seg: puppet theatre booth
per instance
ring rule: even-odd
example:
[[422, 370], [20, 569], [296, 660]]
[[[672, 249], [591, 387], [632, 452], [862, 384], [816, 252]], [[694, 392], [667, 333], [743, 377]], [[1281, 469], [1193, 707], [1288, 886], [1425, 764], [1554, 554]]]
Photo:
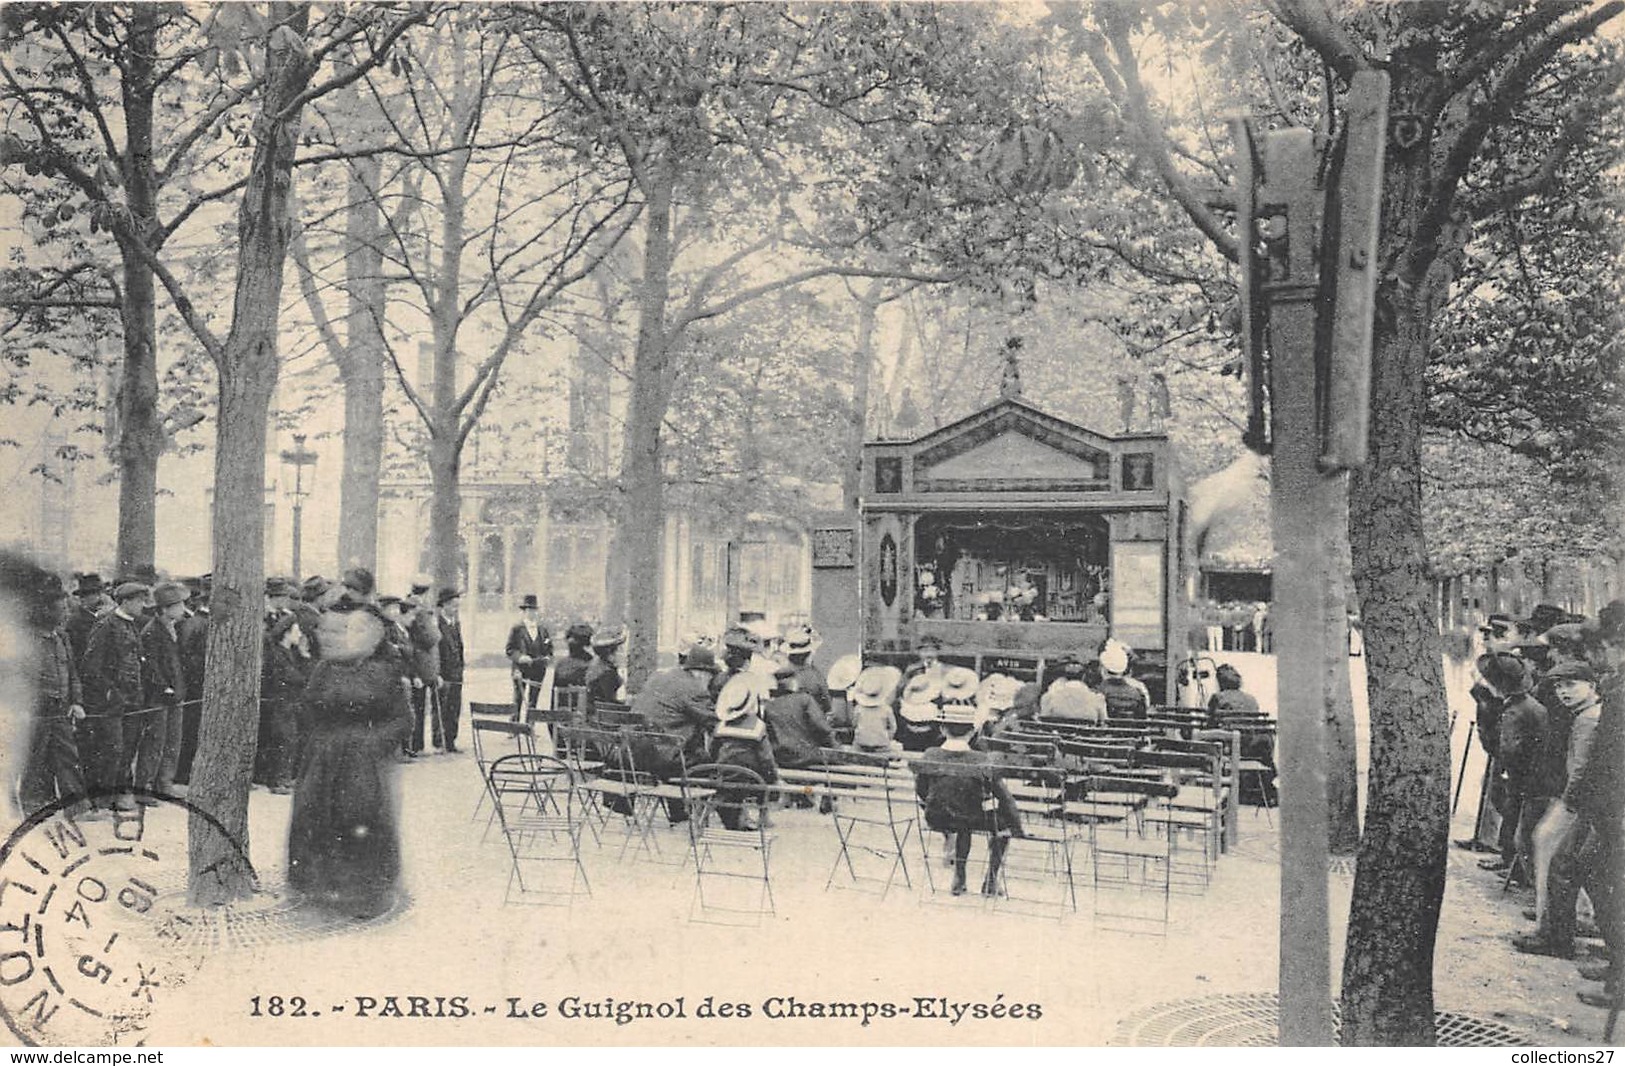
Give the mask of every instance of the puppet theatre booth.
[[1009, 395], [988, 408], [912, 441], [874, 441], [865, 445], [857, 523], [861, 643], [867, 659], [902, 663], [912, 658], [922, 637], [940, 639], [943, 660], [1035, 681], [1067, 654], [1090, 659], [1109, 635], [1136, 650], [1135, 672], [1161, 702], [1170, 691], [1168, 672], [1185, 653], [1174, 637], [1185, 632], [1181, 603], [1187, 579], [1183, 535], [1185, 503], [1168, 440], [1164, 434], [1103, 435], [1048, 414]]

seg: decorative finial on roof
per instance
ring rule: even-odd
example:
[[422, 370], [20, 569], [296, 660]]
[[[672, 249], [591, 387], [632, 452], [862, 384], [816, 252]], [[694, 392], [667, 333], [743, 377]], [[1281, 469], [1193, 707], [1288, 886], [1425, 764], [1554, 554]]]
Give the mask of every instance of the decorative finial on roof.
[[919, 410], [912, 396], [911, 389], [905, 385], [898, 407], [892, 419], [892, 429], [905, 437], [911, 437], [919, 428], [921, 419]]
[[1022, 384], [1018, 353], [1024, 343], [1020, 336], [1011, 336], [1005, 340], [1005, 365], [1001, 379], [1000, 396], [1003, 400], [1019, 399], [1022, 394]]

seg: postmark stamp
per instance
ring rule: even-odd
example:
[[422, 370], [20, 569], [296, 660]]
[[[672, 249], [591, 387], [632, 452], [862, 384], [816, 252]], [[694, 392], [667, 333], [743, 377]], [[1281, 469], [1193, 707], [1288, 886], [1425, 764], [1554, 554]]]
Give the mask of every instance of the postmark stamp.
[[162, 886], [184, 880], [187, 868], [186, 817], [193, 812], [209, 820], [242, 854], [243, 848], [213, 817], [182, 800], [148, 794], [157, 803], [91, 820], [75, 814], [70, 805], [58, 801], [28, 817], [0, 847], [0, 1016], [15, 1038], [27, 1046], [137, 1045], [144, 1042], [164, 997], [186, 982], [202, 963], [186, 934], [196, 919], [184, 907], [184, 893], [166, 892]]

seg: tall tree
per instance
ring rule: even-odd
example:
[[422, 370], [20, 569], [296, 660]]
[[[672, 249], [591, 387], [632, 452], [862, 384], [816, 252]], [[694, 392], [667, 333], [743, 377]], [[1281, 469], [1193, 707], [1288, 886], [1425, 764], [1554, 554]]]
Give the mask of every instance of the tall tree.
[[[372, 197], [372, 216], [381, 222], [366, 255], [376, 255], [383, 270], [355, 279], [381, 287], [385, 270], [406, 283], [386, 299], [351, 288], [350, 299], [368, 298], [374, 322], [366, 337], [382, 343], [387, 364], [425, 431], [431, 487], [429, 553], [433, 583], [442, 588], [461, 583], [461, 462], [464, 449], [498, 387], [510, 355], [522, 349], [533, 326], [614, 249], [636, 215], [625, 178], [552, 137], [557, 102], [522, 85], [515, 47], [476, 13], [450, 12], [423, 41], [406, 40], [398, 55], [410, 79], [378, 74], [363, 82], [372, 112], [391, 137], [387, 157], [399, 177], [386, 183], [355, 182], [351, 191]], [[426, 319], [432, 344], [428, 380], [419, 378], [383, 323], [382, 308], [390, 301], [413, 308]], [[488, 348], [477, 360], [468, 359], [469, 338], [478, 331]]]
[[[1449, 759], [1439, 640], [1423, 526], [1422, 445], [1434, 324], [1475, 224], [1533, 198], [1563, 193], [1558, 176], [1606, 109], [1616, 106], [1617, 66], [1587, 43], [1625, 4], [1517, 3], [1453, 7], [1431, 4], [1367, 6], [1336, 13], [1324, 0], [1282, 0], [1269, 10], [1326, 73], [1324, 106], [1330, 115], [1342, 86], [1359, 70], [1379, 66], [1391, 76], [1389, 145], [1383, 187], [1378, 308], [1374, 334], [1370, 463], [1351, 478], [1349, 517], [1354, 578], [1365, 627], [1372, 745], [1365, 824], [1360, 846], [1342, 981], [1342, 1040], [1353, 1045], [1430, 1044], [1434, 1040], [1433, 952], [1443, 894], [1449, 818]], [[1090, 10], [1096, 23], [1081, 36], [1137, 133], [1144, 154], [1196, 227], [1232, 256], [1235, 241], [1177, 158], [1140, 82], [1132, 37], [1166, 13], [1103, 0]], [[1493, 184], [1472, 179], [1486, 173], [1485, 146], [1499, 144]], [[1508, 154], [1502, 137], [1522, 146]]]
[[[120, 310], [123, 357], [115, 400], [117, 433], [106, 445], [119, 471], [118, 571], [129, 575], [153, 568], [158, 461], [166, 440], [159, 404], [155, 275], [131, 236], [158, 252], [194, 212], [227, 193], [197, 191], [193, 181], [201, 165], [220, 156], [207, 135], [238, 107], [253, 83], [242, 74], [235, 46], [227, 49], [236, 77], [218, 67], [200, 78], [191, 67], [201, 54], [199, 13], [179, 5], [143, 4], [66, 7], [49, 4], [13, 4], [6, 7], [0, 39], [0, 97], [21, 113], [5, 138], [0, 160], [57, 181], [65, 194], [54, 218], [66, 221], [88, 205], [79, 224], [109, 231], [118, 256], [117, 284], [81, 297], [96, 305], [112, 294]], [[234, 35], [239, 16], [230, 12], [207, 19]], [[63, 266], [66, 274], [100, 271], [94, 259]], [[117, 211], [127, 223], [109, 226], [105, 211]], [[159, 216], [167, 192], [174, 208], [167, 219]], [[72, 179], [73, 170], [91, 180], [87, 187]]]
[[[341, 337], [326, 306], [320, 277], [312, 263], [305, 232], [316, 223], [308, 218], [290, 248], [304, 300], [320, 341], [337, 370], [344, 393], [344, 410], [337, 562], [340, 569], [358, 566], [376, 570], [379, 514], [379, 489], [384, 453], [384, 400], [389, 356], [381, 328], [386, 316], [384, 260], [385, 223], [382, 214], [382, 153], [364, 149], [329, 163], [342, 174], [343, 231], [339, 254], [342, 261], [345, 304]], [[348, 131], [343, 140], [359, 139], [368, 144], [384, 141], [386, 132], [355, 84], [336, 94], [321, 116], [324, 129]], [[393, 222], [397, 229], [405, 223], [404, 217]]]
[[[96, 216], [163, 286], [181, 318], [215, 364], [219, 393], [212, 528], [214, 588], [199, 753], [189, 798], [208, 818], [195, 814], [189, 822], [190, 898], [200, 904], [230, 901], [254, 891], [247, 855], [247, 804], [258, 711], [264, 570], [263, 546], [265, 449], [269, 407], [278, 376], [278, 328], [284, 263], [292, 226], [289, 204], [302, 113], [310, 101], [354, 81], [383, 61], [399, 34], [430, 16], [426, 7], [404, 13], [384, 5], [356, 13], [334, 12], [312, 25], [308, 4], [273, 3], [267, 12], [244, 6], [189, 57], [218, 64], [228, 53], [240, 67], [242, 47], [250, 51], [253, 76], [241, 92], [258, 100], [245, 141], [253, 146], [244, 176], [193, 196], [169, 226], [159, 229], [111, 198], [112, 175], [59, 148], [49, 153], [50, 165], [97, 207]], [[218, 334], [157, 242], [200, 206], [240, 193], [231, 323], [225, 337]], [[315, 74], [336, 52], [352, 62], [346, 72], [317, 83]], [[52, 127], [43, 111], [23, 105], [35, 132], [46, 144]], [[222, 116], [214, 115], [194, 127], [199, 138]], [[89, 97], [97, 90], [93, 78], [76, 84]]]
[[910, 167], [935, 172], [942, 186], [982, 165], [961, 162], [1015, 118], [1022, 95], [1010, 78], [1018, 52], [988, 11], [831, 6], [790, 11], [751, 5], [559, 5], [527, 11], [513, 22], [539, 69], [575, 101], [582, 140], [614, 154], [629, 170], [644, 208], [639, 223], [641, 275], [634, 289], [637, 319], [622, 470], [625, 503], [612, 554], [612, 586], [639, 590], [609, 612], [630, 625], [629, 681], [635, 688], [654, 667], [658, 639], [661, 542], [665, 521], [663, 426], [677, 377], [672, 355], [691, 328], [782, 290], [834, 275], [940, 282], [960, 276], [882, 234], [901, 216], [937, 206], [938, 200], [900, 195], [887, 182]]

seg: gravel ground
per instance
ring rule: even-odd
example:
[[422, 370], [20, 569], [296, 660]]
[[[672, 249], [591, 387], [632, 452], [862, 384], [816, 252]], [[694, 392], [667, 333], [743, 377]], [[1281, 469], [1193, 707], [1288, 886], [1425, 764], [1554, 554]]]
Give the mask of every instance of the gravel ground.
[[[334, 929], [270, 901], [243, 906], [230, 923], [215, 918], [197, 973], [182, 987], [163, 991], [149, 1044], [289, 1044], [1109, 1044], [1123, 1018], [1156, 1003], [1228, 992], [1270, 992], [1275, 986], [1279, 856], [1274, 826], [1259, 810], [1243, 809], [1240, 844], [1221, 859], [1205, 892], [1175, 894], [1165, 935], [1119, 930], [1095, 913], [1144, 899], [1092, 889], [1085, 857], [1077, 912], [928, 894], [918, 851], [910, 851], [915, 888], [895, 887], [887, 897], [823, 885], [838, 848], [829, 819], [807, 809], [776, 812], [772, 864], [776, 913], [752, 928], [692, 922], [693, 869], [615, 857], [616, 829], [601, 848], [585, 848], [592, 891], [567, 907], [503, 904], [508, 858], [500, 833], [470, 818], [481, 787], [470, 754], [429, 757], [399, 768], [408, 904], [384, 919]], [[1576, 1001], [1573, 964], [1514, 954], [1505, 940], [1526, 925], [1519, 913], [1526, 900], [1475, 866], [1478, 856], [1453, 849], [1436, 968], [1437, 1008], [1514, 1025], [1542, 1044], [1583, 1045], [1600, 1042], [1603, 1014]], [[279, 883], [290, 800], [257, 789], [251, 802], [251, 853], [268, 886]], [[769, 1018], [799, 1003], [896, 1003], [909, 1017]], [[574, 1008], [643, 1001], [674, 1011], [681, 996], [681, 1019], [564, 1017]], [[1334, 976], [1339, 959], [1352, 876], [1342, 871], [1331, 878]], [[251, 1017], [254, 996], [304, 997], [307, 1017]], [[183, 829], [178, 811], [160, 810], [152, 834], [179, 855]], [[917, 996], [967, 1007], [963, 1018], [918, 1017]], [[503, 675], [483, 671], [471, 682], [470, 698], [501, 698]], [[661, 826], [666, 854], [680, 856], [687, 835]], [[390, 995], [407, 1016], [417, 995], [425, 1017], [388, 1017]], [[1471, 819], [1471, 780], [1458, 821]]]

